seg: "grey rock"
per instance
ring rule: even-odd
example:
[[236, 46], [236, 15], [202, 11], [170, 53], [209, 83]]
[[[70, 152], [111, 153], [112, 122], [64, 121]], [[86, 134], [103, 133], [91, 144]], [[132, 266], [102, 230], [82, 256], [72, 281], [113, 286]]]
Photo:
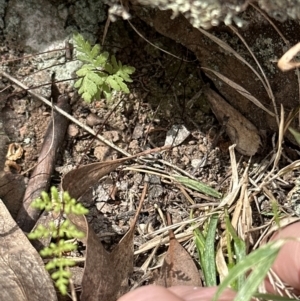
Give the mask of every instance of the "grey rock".
[[12, 0], [8, 2], [8, 4], [5, 19], [6, 27], [4, 31], [7, 41], [16, 48], [27, 50], [42, 51], [48, 48], [53, 41], [62, 40], [65, 36], [64, 27], [66, 20], [66, 14], [58, 13], [57, 7], [56, 7], [47, 1], [38, 1], [30, 0], [26, 1]]

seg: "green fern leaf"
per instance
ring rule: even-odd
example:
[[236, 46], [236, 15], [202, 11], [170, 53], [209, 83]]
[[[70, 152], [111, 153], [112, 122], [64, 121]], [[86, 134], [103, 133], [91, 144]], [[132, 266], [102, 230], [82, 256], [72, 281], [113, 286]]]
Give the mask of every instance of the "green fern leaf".
[[114, 74], [114, 70], [112, 65], [110, 63], [106, 63], [104, 67], [105, 71], [111, 75], [112, 74]]
[[104, 52], [102, 53], [95, 59], [94, 64], [96, 67], [100, 67], [104, 68], [106, 62], [107, 62], [109, 55], [109, 53], [108, 52]]
[[120, 68], [120, 67], [117, 62], [116, 58], [113, 54], [111, 57], [111, 60], [113, 68], [114, 73], [116, 73]]
[[81, 96], [87, 103], [91, 103], [92, 99], [92, 95], [87, 92], [84, 92]]
[[127, 82], [132, 82], [132, 81], [129, 75], [133, 73], [135, 70], [135, 68], [133, 67], [129, 67], [131, 66], [124, 65], [123, 67], [118, 70], [117, 75], [121, 77]]
[[88, 55], [84, 54], [78, 54], [77, 53], [76, 58], [82, 62], [89, 63], [93, 63], [93, 59], [91, 59]]
[[93, 81], [96, 85], [101, 86], [107, 77], [107, 75], [102, 72], [99, 72], [95, 73], [91, 72], [88, 74], [88, 78]]
[[77, 58], [85, 64], [75, 73], [81, 78], [77, 80], [74, 86], [77, 88], [79, 93], [85, 101], [90, 102], [96, 98], [100, 98], [102, 92], [107, 99], [111, 98], [113, 90], [118, 91], [122, 91], [126, 93], [130, 92], [125, 82], [132, 82], [130, 76], [135, 70], [134, 68], [126, 65], [123, 66], [121, 62], [117, 60], [113, 54], [109, 60], [109, 52], [101, 52], [101, 48], [98, 44], [92, 47], [90, 43], [83, 38], [80, 34], [75, 34], [74, 39], [75, 45], [78, 53]]
[[76, 74], [81, 77], [83, 77], [87, 75], [88, 73], [92, 73], [90, 72], [94, 69], [93, 65], [89, 64], [84, 64], [86, 65], [83, 65], [80, 69], [76, 71]]
[[114, 76], [108, 76], [106, 80], [106, 82], [113, 90], [120, 91], [121, 89], [121, 88], [118, 83], [115, 79]]
[[74, 87], [78, 89], [78, 87], [79, 89], [82, 84], [82, 78], [80, 78], [75, 82]]
[[85, 77], [84, 81], [85, 83], [84, 85], [87, 92], [88, 92], [93, 96], [97, 93], [98, 89], [97, 85], [88, 77]]
[[128, 94], [130, 92], [127, 85], [124, 83], [123, 78], [119, 77], [120, 76], [115, 76], [115, 79], [119, 85], [121, 89], [122, 92], [123, 90], [123, 92]]
[[97, 56], [98, 57], [99, 54], [101, 50], [101, 48], [99, 44], [95, 44], [97, 45], [94, 45], [92, 49], [91, 48], [90, 56], [93, 57], [94, 60]]
[[129, 75], [134, 73], [135, 72], [135, 68], [131, 66], [126, 65], [122, 66], [122, 72], [123, 72]]
[[90, 46], [89, 42], [84, 39], [82, 35], [77, 33], [73, 35], [73, 39], [76, 45], [76, 48], [81, 52], [85, 52], [86, 49], [90, 50]]

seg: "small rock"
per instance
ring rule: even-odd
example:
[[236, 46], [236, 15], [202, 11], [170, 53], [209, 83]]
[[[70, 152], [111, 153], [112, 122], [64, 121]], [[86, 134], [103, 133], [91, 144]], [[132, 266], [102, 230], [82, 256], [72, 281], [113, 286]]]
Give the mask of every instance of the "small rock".
[[120, 137], [119, 133], [116, 131], [107, 131], [103, 133], [103, 137], [110, 141], [114, 142], [114, 143], [118, 141], [119, 141]]
[[102, 145], [98, 145], [100, 146], [96, 146], [94, 150], [94, 154], [97, 159], [101, 162], [108, 158], [108, 157], [110, 154], [110, 148], [108, 146]]
[[134, 129], [132, 136], [133, 139], [138, 139], [142, 137], [144, 132], [144, 125], [138, 124], [137, 124]]
[[79, 130], [77, 126], [73, 124], [70, 124], [68, 128], [68, 132], [67, 130], [69, 136], [71, 137], [75, 137], [79, 134]]
[[87, 116], [86, 120], [86, 124], [91, 127], [95, 126], [102, 123], [102, 119], [100, 117], [93, 113], [91, 113]]
[[167, 136], [165, 141], [165, 145], [170, 145], [177, 146], [183, 142], [190, 134], [190, 133], [186, 128], [184, 125], [173, 125], [171, 129], [167, 132]]

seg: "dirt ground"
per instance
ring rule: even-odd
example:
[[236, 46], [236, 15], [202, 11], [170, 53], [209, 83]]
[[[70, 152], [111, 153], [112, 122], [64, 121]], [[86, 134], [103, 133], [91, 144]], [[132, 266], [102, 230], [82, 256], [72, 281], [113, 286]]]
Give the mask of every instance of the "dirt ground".
[[[152, 238], [151, 234], [165, 226], [160, 212], [171, 214], [174, 225], [189, 220], [191, 208], [195, 208], [194, 216], [200, 216], [217, 205], [221, 201], [190, 189], [185, 189], [195, 204], [190, 203], [180, 187], [168, 179], [157, 176], [158, 172], [173, 174], [183, 171], [198, 180], [226, 195], [229, 189], [232, 178], [232, 168], [228, 148], [231, 142], [211, 111], [205, 99], [197, 94], [207, 81], [203, 76], [192, 53], [174, 42], [160, 35], [141, 22], [135, 22], [141, 32], [156, 45], [174, 54], [176, 58], [153, 47], [135, 33], [126, 22], [118, 21], [109, 28], [104, 47], [109, 51], [114, 52], [119, 60], [136, 68], [128, 95], [116, 94], [111, 101], [101, 99], [90, 104], [84, 103], [72, 86], [64, 83], [57, 83], [60, 92], [68, 94], [71, 100], [72, 116], [95, 131], [128, 153], [135, 154], [151, 148], [164, 146], [168, 131], [172, 130], [171, 139], [175, 140], [181, 132], [173, 127], [184, 126], [190, 134], [178, 145], [174, 145], [168, 150], [152, 155], [148, 163], [131, 162], [111, 173], [89, 192], [89, 198], [85, 198], [85, 204], [90, 211], [88, 218], [104, 245], [109, 249], [116, 243], [129, 228], [129, 222], [133, 215], [140, 199], [144, 182], [149, 182], [149, 188], [140, 217], [135, 239], [135, 259], [136, 273], [131, 282], [133, 288], [152, 280], [148, 273], [141, 278], [140, 271], [153, 248], [146, 245]], [[1, 83], [1, 104], [4, 129], [11, 143], [19, 143], [25, 152], [16, 160], [26, 184], [37, 161], [46, 130], [51, 119], [51, 109], [3, 77]], [[64, 143], [60, 148], [60, 153], [51, 182], [58, 186], [64, 173], [80, 165], [120, 158], [122, 154], [94, 138], [77, 125], [70, 123]], [[35, 74], [31, 84], [39, 86], [49, 82], [50, 74], [37, 70], [35, 57], [23, 58], [25, 54], [16, 52], [4, 46], [1, 50], [1, 60], [10, 75], [24, 82], [27, 76]], [[270, 199], [260, 191], [251, 204], [251, 230], [268, 224], [272, 217], [272, 208]], [[286, 196], [294, 184], [298, 172], [290, 171], [279, 181], [270, 183], [267, 187], [277, 199], [282, 212], [294, 213], [286, 203]], [[268, 163], [276, 145], [270, 142], [269, 147], [251, 159], [249, 167], [250, 179], [248, 188], [250, 194], [259, 184], [258, 173], [255, 168]], [[283, 155], [275, 169], [279, 170], [298, 158], [298, 150], [296, 146], [284, 145]], [[198, 258], [191, 235], [180, 239], [193, 258]], [[241, 178], [250, 159], [237, 154], [238, 173]], [[150, 270], [159, 265], [161, 256], [166, 250], [166, 245], [162, 244], [157, 251], [155, 258], [149, 265]], [[258, 229], [252, 233], [248, 242], [251, 249], [262, 230]], [[134, 169], [151, 170], [152, 167], [156, 174], [135, 171]], [[272, 166], [263, 169], [261, 174], [265, 176]], [[177, 233], [184, 232], [189, 226], [183, 227]], [[17, 174], [15, 167], [10, 167], [12, 173]], [[222, 223], [218, 231], [222, 233]], [[99, 42], [103, 38], [99, 33]]]

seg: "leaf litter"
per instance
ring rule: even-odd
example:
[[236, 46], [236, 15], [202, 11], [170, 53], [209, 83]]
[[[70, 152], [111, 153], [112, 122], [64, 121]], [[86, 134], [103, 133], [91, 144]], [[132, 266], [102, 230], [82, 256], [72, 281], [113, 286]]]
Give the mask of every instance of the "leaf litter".
[[[155, 284], [167, 287], [183, 285], [190, 286], [202, 286], [202, 283], [198, 269], [193, 260], [191, 256], [185, 249], [177, 240], [172, 229], [169, 232], [169, 237], [170, 243], [162, 265], [159, 272], [155, 274], [154, 279]], [[170, 215], [168, 215], [169, 221], [171, 220]]]
[[[135, 254], [147, 253], [147, 251], [163, 248], [163, 246], [169, 242], [168, 231], [171, 227], [178, 242], [185, 242], [185, 247], [191, 250], [193, 246], [192, 240], [194, 228], [201, 227], [216, 209], [221, 211], [224, 206], [228, 206], [231, 210], [235, 209], [236, 215], [234, 225], [238, 235], [248, 235], [248, 230], [257, 226], [250, 218], [245, 220], [245, 215], [250, 215], [254, 213], [243, 209], [239, 205], [246, 197], [246, 193], [249, 203], [254, 204], [255, 199], [260, 193], [257, 191], [270, 184], [274, 184], [282, 192], [286, 187], [277, 186], [283, 182], [287, 185], [286, 179], [292, 179], [297, 175], [299, 167], [299, 161], [295, 161], [288, 165], [282, 166], [282, 162], [274, 159], [277, 153], [279, 158], [280, 152], [278, 147], [272, 154], [273, 156], [269, 163], [275, 162], [271, 174], [265, 174], [266, 168], [262, 175], [246, 165], [242, 158], [238, 163], [233, 159], [230, 166], [225, 168], [232, 174], [228, 174], [231, 178], [230, 184], [222, 182], [226, 175], [223, 173], [218, 175], [212, 173], [213, 169], [212, 167], [216, 167], [217, 173], [220, 172], [219, 166], [217, 161], [209, 160], [207, 165], [201, 166], [194, 177], [205, 179], [203, 182], [216, 185], [220, 183], [224, 184], [221, 190], [225, 192], [225, 196], [219, 204], [217, 209], [214, 204], [205, 206], [204, 198], [200, 197], [198, 192], [192, 187], [184, 187], [184, 198], [174, 187], [174, 183], [170, 182], [166, 179], [162, 179], [162, 185], [172, 187], [167, 193], [170, 193], [169, 198], [165, 198], [163, 194], [160, 201], [156, 200], [158, 205], [162, 207], [162, 211], [169, 210], [177, 210], [177, 216], [182, 216], [173, 225], [165, 227], [157, 227], [158, 222], [158, 218], [156, 218], [155, 230], [143, 234], [135, 238], [137, 244], [135, 247]], [[127, 234], [120, 243], [120, 247], [116, 246], [112, 252], [108, 253], [99, 242], [99, 238], [86, 223], [86, 220], [73, 221], [81, 226], [88, 233], [87, 240], [88, 248], [91, 252], [86, 255], [86, 259], [91, 263], [87, 269], [85, 277], [89, 281], [83, 282], [82, 286], [83, 292], [87, 287], [90, 291], [89, 280], [95, 281], [92, 274], [95, 273], [92, 264], [98, 268], [98, 261], [93, 263], [92, 258], [98, 252], [102, 255], [103, 265], [100, 269], [104, 269], [103, 278], [108, 277], [112, 271], [105, 268], [105, 265], [112, 267], [107, 263], [112, 257], [115, 262], [122, 257], [114, 259], [114, 253], [120, 256], [119, 252], [124, 251], [124, 270], [127, 270], [123, 279], [128, 279], [128, 271], [131, 272], [131, 264], [127, 263], [132, 261], [132, 238], [133, 232], [131, 227]], [[101, 176], [105, 176], [125, 162], [125, 160], [120, 162], [116, 161], [104, 162], [103, 164], [84, 167], [85, 171], [79, 168], [74, 170], [65, 177], [67, 183], [64, 188], [69, 190], [72, 196], [76, 197], [80, 196], [83, 192], [80, 187], [82, 184], [85, 189], [89, 188], [89, 183], [95, 183]], [[169, 163], [168, 168], [174, 167], [174, 171], [178, 172], [178, 166], [183, 167], [189, 171], [189, 162], [185, 163], [187, 151], [188, 150], [191, 155], [195, 149], [200, 150], [204, 153], [210, 148], [205, 146], [205, 142], [208, 137], [202, 134], [208, 131], [201, 128], [202, 131], [192, 131], [189, 140], [183, 142], [188, 143], [193, 142], [187, 148], [186, 145], [180, 145], [171, 150], [164, 158], [172, 158], [172, 163]], [[189, 214], [185, 212], [189, 208], [185, 203], [187, 195], [198, 205], [202, 205], [196, 213], [194, 220], [189, 220]], [[101, 283], [101, 288], [98, 282], [96, 286], [100, 290], [107, 285], [114, 289], [114, 284]], [[156, 168], [158, 164], [161, 169], [161, 161], [150, 158], [149, 162], [155, 162]], [[211, 157], [221, 155], [215, 150], [208, 154]], [[134, 143], [132, 143], [128, 149], [133, 153], [135, 153]], [[245, 221], [250, 221], [245, 231], [242, 227]], [[121, 244], [124, 240], [123, 244], [128, 247], [128, 255]], [[153, 134], [151, 142], [157, 143], [156, 136]], [[226, 81], [237, 89], [242, 88], [237, 86], [232, 82]], [[92, 299], [100, 292], [97, 292], [87, 297]], [[130, 155], [127, 150], [121, 149], [126, 156]], [[174, 198], [171, 194], [171, 189], [177, 193]], [[145, 209], [149, 211], [153, 204], [149, 204]], [[243, 190], [245, 183], [251, 187]], [[126, 291], [127, 288], [121, 284], [122, 290]], [[186, 210], [179, 210], [183, 205]], [[140, 141], [136, 141], [135, 145], [139, 145]], [[248, 172], [252, 175], [247, 179]], [[76, 178], [76, 173], [82, 176]], [[241, 90], [244, 95], [248, 92]], [[164, 110], [163, 113], [167, 114], [168, 110]], [[214, 74], [222, 78], [221, 74]], [[257, 143], [256, 142], [253, 149], [256, 149]], [[191, 222], [195, 222], [194, 226], [191, 226]], [[144, 120], [139, 120], [142, 125]], [[249, 239], [250, 234], [244, 239]], [[193, 149], [193, 143], [196, 145]], [[237, 178], [242, 175], [241, 179]], [[155, 129], [159, 131], [159, 127]], [[167, 201], [169, 205], [166, 206]], [[152, 240], [154, 236], [155, 241]]]
[[0, 273], [0, 279], [1, 299], [4, 300], [25, 301], [23, 300], [38, 301], [42, 300], [57, 301], [57, 296], [52, 281], [49, 274], [44, 268], [44, 264], [39, 254], [31, 244], [26, 236], [18, 226], [11, 216], [1, 199], [0, 200]]

